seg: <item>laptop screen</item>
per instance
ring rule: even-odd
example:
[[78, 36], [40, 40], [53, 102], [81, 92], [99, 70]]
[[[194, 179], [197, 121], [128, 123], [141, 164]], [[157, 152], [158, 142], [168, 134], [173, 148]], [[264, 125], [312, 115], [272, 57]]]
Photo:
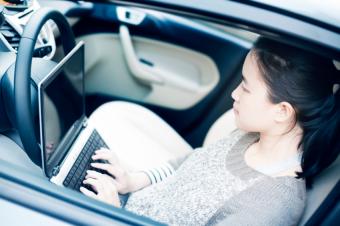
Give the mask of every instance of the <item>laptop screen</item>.
[[42, 81], [38, 84], [39, 102], [40, 136], [40, 143], [42, 152], [43, 168], [46, 175], [50, 177], [55, 166], [63, 159], [81, 127], [83, 119], [85, 118], [84, 80], [84, 44], [81, 42], [60, 61]]

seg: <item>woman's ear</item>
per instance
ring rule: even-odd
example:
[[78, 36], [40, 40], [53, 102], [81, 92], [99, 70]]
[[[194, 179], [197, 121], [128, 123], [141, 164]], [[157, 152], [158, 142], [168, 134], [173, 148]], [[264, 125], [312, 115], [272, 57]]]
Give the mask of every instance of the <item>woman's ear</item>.
[[281, 102], [279, 103], [278, 103], [276, 107], [277, 107], [275, 114], [275, 121], [279, 123], [286, 122], [290, 121], [295, 119], [295, 111], [291, 104], [287, 102]]

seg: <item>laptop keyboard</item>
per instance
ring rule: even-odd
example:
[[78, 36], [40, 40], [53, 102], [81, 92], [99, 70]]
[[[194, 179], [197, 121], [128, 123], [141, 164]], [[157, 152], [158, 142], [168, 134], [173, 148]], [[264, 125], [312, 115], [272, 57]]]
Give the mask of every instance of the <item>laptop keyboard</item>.
[[[96, 130], [93, 130], [93, 131], [88, 140], [84, 146], [78, 157], [68, 174], [63, 183], [64, 186], [70, 188], [74, 190], [79, 190], [86, 175], [86, 171], [89, 169], [97, 171], [101, 173], [106, 173], [105, 171], [99, 170], [92, 167], [91, 167], [90, 163], [94, 162], [92, 159], [93, 158], [91, 158], [95, 151], [101, 148], [102, 147], [108, 148], [107, 146], [100, 136]], [[99, 162], [104, 163], [107, 162], [102, 160], [97, 160], [95, 162]], [[88, 186], [84, 185], [84, 187], [89, 188], [87, 189], [93, 190]]]

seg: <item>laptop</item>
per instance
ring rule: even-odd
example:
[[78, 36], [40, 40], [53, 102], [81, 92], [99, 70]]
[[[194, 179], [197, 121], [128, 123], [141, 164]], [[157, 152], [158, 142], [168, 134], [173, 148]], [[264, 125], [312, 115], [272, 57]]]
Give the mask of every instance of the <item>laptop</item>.
[[89, 123], [85, 113], [84, 74], [84, 43], [80, 42], [62, 59], [38, 85], [38, 96], [40, 132], [40, 142], [42, 161], [42, 167], [45, 174], [53, 183], [78, 191], [86, 174], [86, 170], [91, 169], [90, 164], [92, 161], [91, 157], [94, 153], [94, 151], [107, 146], [95, 127]]

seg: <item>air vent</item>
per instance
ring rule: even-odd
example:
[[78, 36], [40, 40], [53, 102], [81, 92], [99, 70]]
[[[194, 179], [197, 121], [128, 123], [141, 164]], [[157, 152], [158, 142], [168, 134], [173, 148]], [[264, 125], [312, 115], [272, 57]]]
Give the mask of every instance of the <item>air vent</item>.
[[5, 38], [12, 47], [13, 49], [17, 51], [19, 44], [20, 40], [20, 36], [16, 30], [10, 25], [9, 25], [7, 21], [5, 21], [2, 26], [1, 25], [0, 31]]

